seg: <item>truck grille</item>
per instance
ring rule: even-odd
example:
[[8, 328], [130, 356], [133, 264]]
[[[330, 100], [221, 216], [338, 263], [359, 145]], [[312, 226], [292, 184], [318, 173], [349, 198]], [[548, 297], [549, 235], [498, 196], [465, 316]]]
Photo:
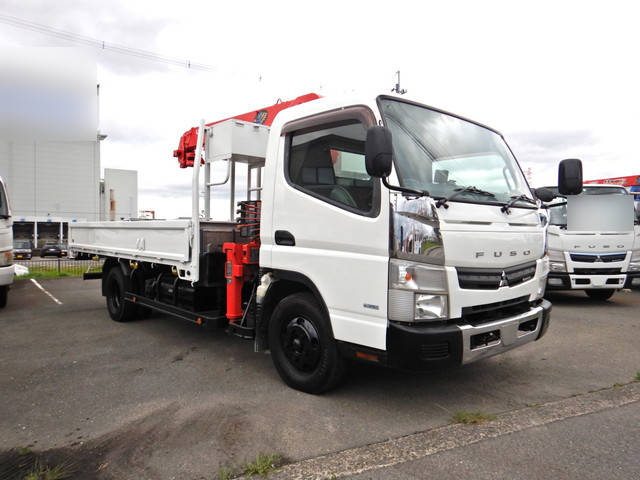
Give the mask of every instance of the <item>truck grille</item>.
[[588, 254], [570, 253], [570, 257], [572, 261], [592, 263], [600, 261], [605, 263], [623, 261], [626, 257], [626, 251], [621, 253], [607, 254]]
[[501, 287], [507, 286], [512, 287], [531, 279], [535, 276], [536, 266], [536, 262], [528, 262], [528, 263], [502, 269], [500, 268], [477, 268], [457, 267], [456, 269], [460, 288], [467, 289], [496, 290]]
[[528, 300], [529, 295], [519, 297], [503, 301], [486, 304], [471, 306], [462, 308], [462, 317], [464, 321], [476, 326], [490, 321], [494, 321], [511, 316], [526, 312], [530, 308], [530, 304]]
[[613, 275], [620, 274], [622, 268], [574, 268], [574, 273], [578, 275]]

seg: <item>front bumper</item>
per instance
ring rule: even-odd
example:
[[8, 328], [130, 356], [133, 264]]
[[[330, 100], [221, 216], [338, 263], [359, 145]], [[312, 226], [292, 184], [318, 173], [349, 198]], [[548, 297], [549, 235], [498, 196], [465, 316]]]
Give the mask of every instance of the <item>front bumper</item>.
[[631, 276], [635, 276], [637, 274], [630, 274], [622, 273], [616, 274], [594, 275], [596, 274], [589, 275], [569, 273], [552, 273], [550, 272], [547, 279], [547, 290], [573, 290], [602, 289], [616, 289], [629, 288]]
[[387, 350], [384, 363], [392, 367], [411, 370], [430, 370], [442, 367], [469, 363], [498, 354], [539, 339], [546, 333], [550, 319], [551, 303], [545, 300], [523, 313], [493, 321], [484, 322], [480, 324], [448, 324], [439, 326], [429, 325], [406, 325], [399, 323], [390, 323], [387, 330]]
[[4, 267], [0, 267], [0, 286], [10, 285], [13, 281], [14, 275], [14, 265]]

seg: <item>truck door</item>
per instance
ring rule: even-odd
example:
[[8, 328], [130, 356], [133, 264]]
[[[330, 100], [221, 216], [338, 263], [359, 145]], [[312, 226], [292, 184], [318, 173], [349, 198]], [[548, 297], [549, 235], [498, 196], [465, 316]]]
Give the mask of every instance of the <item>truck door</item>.
[[317, 289], [328, 309], [335, 339], [381, 349], [386, 347], [388, 254], [389, 240], [388, 192], [381, 188], [379, 179], [370, 177], [366, 172], [364, 150], [367, 127], [375, 124], [375, 117], [367, 107], [357, 106], [309, 117], [285, 125], [284, 152], [280, 155], [275, 184], [273, 218], [271, 237], [274, 243], [271, 256], [273, 268], [306, 277]]

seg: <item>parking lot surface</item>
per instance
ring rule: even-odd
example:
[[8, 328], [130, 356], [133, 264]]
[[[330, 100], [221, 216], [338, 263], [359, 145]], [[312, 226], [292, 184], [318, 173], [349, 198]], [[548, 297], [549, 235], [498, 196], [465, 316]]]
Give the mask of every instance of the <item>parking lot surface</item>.
[[639, 320], [640, 295], [639, 291], [618, 293], [608, 302], [593, 301], [580, 292], [553, 294], [552, 326], [541, 341], [466, 367], [425, 374], [406, 373], [363, 365], [354, 366], [342, 388], [321, 396], [307, 395], [284, 386], [266, 353], [256, 354], [250, 342], [163, 316], [122, 324], [110, 321], [99, 291], [99, 282], [70, 278], [37, 280], [43, 289], [30, 280], [17, 281], [10, 292], [8, 307], [0, 313], [0, 451], [26, 446], [37, 451], [56, 449], [85, 460], [87, 469], [98, 478], [213, 479], [222, 466], [238, 466], [258, 453], [279, 454], [290, 462], [422, 431], [449, 423], [452, 415], [457, 411], [507, 412], [630, 381], [640, 369]]

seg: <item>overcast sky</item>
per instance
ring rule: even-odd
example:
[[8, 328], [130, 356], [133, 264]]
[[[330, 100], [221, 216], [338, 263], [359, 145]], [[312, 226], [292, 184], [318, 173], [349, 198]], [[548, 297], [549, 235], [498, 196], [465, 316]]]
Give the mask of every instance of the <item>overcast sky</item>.
[[[102, 144], [102, 167], [138, 169], [140, 209], [153, 209], [164, 219], [190, 213], [190, 169], [180, 169], [172, 154], [182, 133], [203, 118], [210, 122], [310, 92], [326, 95], [365, 91], [389, 92], [395, 81], [394, 72], [399, 69], [408, 97], [479, 121], [502, 131], [524, 169], [532, 168], [534, 186], [556, 183], [558, 160], [565, 158], [582, 158], [585, 179], [640, 174], [637, 153], [640, 71], [638, 64], [639, 30], [634, 2], [529, 2], [417, 2], [335, 1], [309, 2], [248, 1], [236, 2], [49, 1], [5, 0], [0, 4], [1, 13], [102, 40], [213, 66], [213, 71], [204, 72], [97, 50], [98, 80], [101, 86], [100, 129], [109, 136]], [[66, 41], [0, 23], [0, 46], [74, 46]]]

